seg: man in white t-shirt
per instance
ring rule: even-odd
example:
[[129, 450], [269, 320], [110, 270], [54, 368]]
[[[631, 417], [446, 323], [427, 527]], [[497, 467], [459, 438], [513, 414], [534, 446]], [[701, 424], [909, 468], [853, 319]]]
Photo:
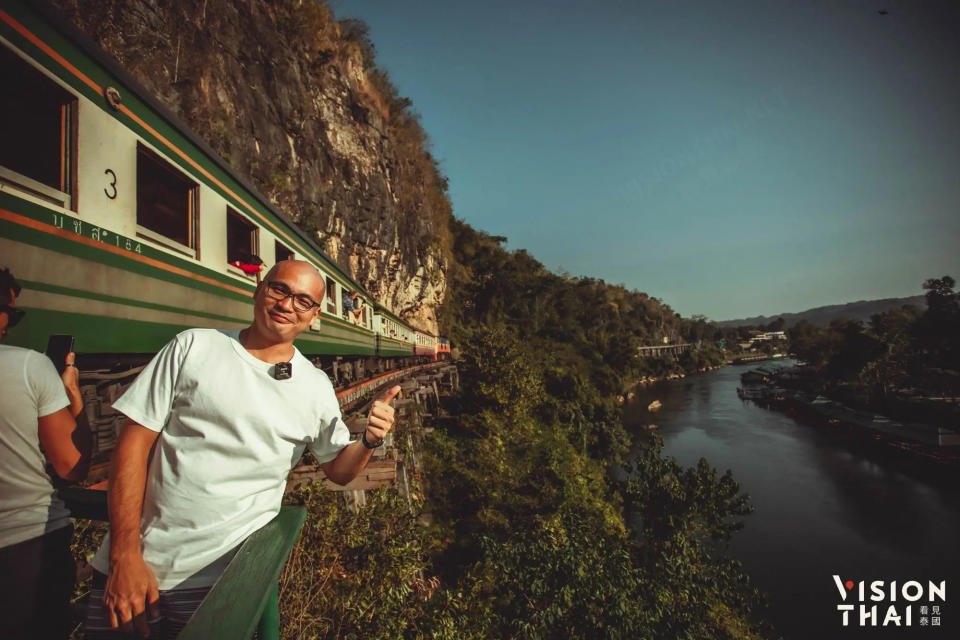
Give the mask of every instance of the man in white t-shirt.
[[239, 545], [278, 513], [288, 473], [308, 446], [331, 481], [345, 485], [361, 472], [394, 423], [393, 409], [389, 403], [401, 388], [395, 386], [382, 400], [374, 402], [363, 438], [351, 443], [330, 380], [295, 348], [292, 341], [316, 319], [324, 293], [324, 279], [310, 263], [288, 260], [274, 266], [254, 292], [253, 324], [242, 330], [191, 329], [178, 335], [161, 350], [114, 406], [132, 420], [122, 433], [113, 458], [109, 494], [110, 533], [93, 561], [94, 569], [108, 575], [102, 586], [102, 609], [94, 604], [100, 593], [96, 581], [86, 630], [88, 638], [109, 637], [111, 627], [148, 633], [147, 618], [165, 618], [169, 637], [177, 634], [228, 563]]
[[[70, 603], [75, 577], [75, 564], [69, 547], [73, 529], [69, 512], [56, 494], [46, 467], [45, 457], [59, 477], [73, 481], [82, 480], [86, 475], [90, 452], [90, 433], [82, 413], [83, 405], [72, 353], [67, 356], [68, 365], [61, 377], [48, 357], [29, 349], [0, 345], [0, 638], [11, 640], [40, 638], [63, 639], [70, 634], [72, 623]], [[0, 339], [24, 317], [25, 312], [15, 306], [20, 287], [6, 268], [0, 271]]]

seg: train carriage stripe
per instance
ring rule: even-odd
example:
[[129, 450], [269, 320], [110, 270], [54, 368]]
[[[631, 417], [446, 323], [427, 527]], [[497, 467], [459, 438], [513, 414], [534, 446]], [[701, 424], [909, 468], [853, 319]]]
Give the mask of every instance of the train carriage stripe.
[[82, 298], [104, 302], [121, 304], [150, 310], [182, 314], [227, 322], [248, 324], [250, 320], [215, 314], [203, 311], [137, 300], [129, 298], [102, 294], [87, 290], [82, 290], [29, 280], [18, 279], [18, 281], [25, 289]]
[[[0, 219], [43, 233], [48, 234], [95, 249], [102, 251], [186, 278], [238, 295], [242, 301], [248, 301], [254, 288], [242, 289], [190, 271], [159, 260], [101, 242], [32, 218], [0, 208]], [[367, 330], [341, 320], [337, 317], [325, 314], [320, 316], [323, 323], [328, 323], [336, 327], [369, 339], [374, 338]]]
[[185, 277], [247, 296], [250, 295], [250, 291], [222, 283], [215, 280], [163, 262], [159, 260], [145, 256], [100, 242], [34, 219], [0, 208], [0, 219], [5, 219], [11, 222], [49, 234], [61, 237], [71, 241], [131, 259]]

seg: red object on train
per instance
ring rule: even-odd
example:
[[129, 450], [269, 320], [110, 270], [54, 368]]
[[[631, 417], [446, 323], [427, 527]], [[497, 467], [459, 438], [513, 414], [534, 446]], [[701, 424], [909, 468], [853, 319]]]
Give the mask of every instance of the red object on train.
[[246, 274], [251, 275], [255, 274], [261, 271], [264, 265], [262, 264], [254, 264], [244, 263], [238, 260], [231, 263], [234, 266], [238, 268]]
[[239, 251], [229, 263], [233, 266], [237, 267], [247, 275], [253, 275], [259, 273], [262, 269], [265, 263], [258, 256], [246, 251]]

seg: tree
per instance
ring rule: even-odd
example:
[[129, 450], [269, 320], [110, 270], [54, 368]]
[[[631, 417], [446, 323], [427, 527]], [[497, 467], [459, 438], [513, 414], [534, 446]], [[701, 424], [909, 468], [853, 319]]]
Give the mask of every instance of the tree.
[[907, 381], [914, 358], [912, 329], [920, 315], [916, 307], [908, 305], [900, 308], [873, 315], [870, 321], [870, 329], [882, 346], [882, 351], [876, 359], [865, 367], [862, 376], [865, 382], [871, 387], [873, 397], [882, 403], [886, 400], [891, 389], [899, 387]]
[[943, 313], [948, 314], [955, 314], [960, 312], [960, 301], [958, 301], [958, 294], [953, 291], [955, 280], [951, 277], [946, 275], [938, 279], [929, 279], [924, 282], [923, 287], [927, 292], [925, 295], [927, 302], [928, 310], [932, 310], [937, 314]]
[[784, 318], [780, 317], [775, 320], [769, 323], [766, 327], [766, 331], [773, 332], [778, 331], [782, 331], [786, 324]]
[[660, 638], [704, 638], [757, 637], [749, 624], [733, 630], [723, 621], [731, 619], [747, 620], [752, 609], [760, 599], [740, 565], [726, 557], [724, 551], [732, 534], [743, 527], [743, 518], [753, 511], [747, 495], [743, 494], [729, 471], [721, 475], [702, 458], [694, 468], [681, 468], [674, 459], [662, 457], [662, 440], [654, 435], [633, 462], [633, 475], [627, 491], [627, 510], [638, 523], [644, 565], [653, 567], [652, 581], [658, 588], [655, 598], [658, 616], [654, 636]]
[[922, 287], [926, 290], [927, 310], [914, 327], [914, 333], [918, 346], [927, 356], [927, 364], [933, 368], [955, 371], [960, 370], [960, 294], [954, 292], [955, 280], [948, 275], [941, 278], [927, 280]]
[[883, 350], [881, 343], [874, 337], [865, 332], [863, 324], [859, 321], [843, 319], [838, 319], [831, 322], [828, 331], [828, 341], [833, 347], [833, 351], [827, 366], [828, 373], [837, 380], [850, 381], [856, 380], [865, 366], [880, 355]]
[[790, 348], [790, 352], [809, 365], [818, 370], [823, 369], [832, 357], [834, 346], [829, 339], [826, 331], [813, 325], [803, 319], [787, 331]]

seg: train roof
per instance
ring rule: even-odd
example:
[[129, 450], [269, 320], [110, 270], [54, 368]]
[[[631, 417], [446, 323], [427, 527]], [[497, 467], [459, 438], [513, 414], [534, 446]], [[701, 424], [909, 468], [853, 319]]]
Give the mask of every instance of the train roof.
[[114, 76], [141, 101], [174, 128], [205, 155], [222, 171], [235, 181], [266, 209], [283, 223], [305, 244], [315, 252], [317, 258], [338, 276], [350, 283], [351, 287], [375, 301], [374, 297], [333, 261], [315, 241], [285, 214], [272, 205], [247, 178], [228, 165], [194, 130], [157, 99], [154, 95], [90, 38], [76, 27], [55, 7], [46, 0], [31, 0], [26, 6], [39, 14], [53, 27], [109, 73]]

